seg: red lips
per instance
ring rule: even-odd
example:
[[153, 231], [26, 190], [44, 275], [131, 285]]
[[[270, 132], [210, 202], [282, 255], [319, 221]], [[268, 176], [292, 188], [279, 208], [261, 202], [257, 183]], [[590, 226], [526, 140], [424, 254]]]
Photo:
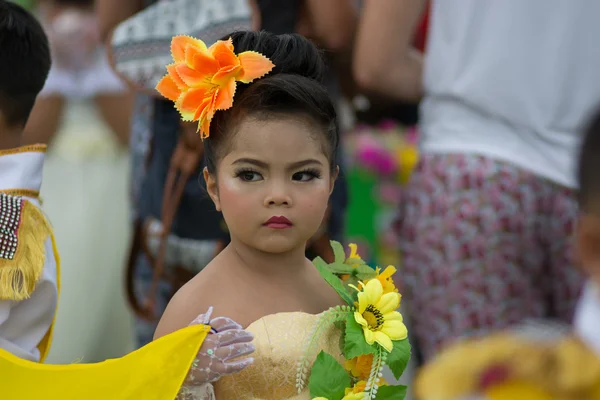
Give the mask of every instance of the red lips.
[[291, 221], [285, 217], [281, 216], [275, 216], [271, 218], [264, 224], [264, 225], [270, 228], [277, 229], [284, 229], [289, 228], [293, 225]]

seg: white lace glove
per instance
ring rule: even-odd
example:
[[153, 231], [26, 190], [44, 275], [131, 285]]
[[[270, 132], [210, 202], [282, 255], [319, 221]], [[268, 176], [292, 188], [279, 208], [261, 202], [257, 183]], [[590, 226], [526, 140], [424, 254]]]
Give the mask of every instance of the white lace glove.
[[237, 373], [252, 364], [254, 359], [250, 357], [240, 358], [252, 354], [255, 350], [255, 346], [251, 343], [254, 338], [251, 333], [243, 329], [241, 325], [228, 318], [220, 317], [211, 320], [212, 306], [208, 311], [195, 319], [190, 325], [199, 324], [207, 324], [211, 326], [211, 332], [204, 341], [192, 366], [185, 383], [186, 386], [197, 386], [217, 381], [223, 376]]

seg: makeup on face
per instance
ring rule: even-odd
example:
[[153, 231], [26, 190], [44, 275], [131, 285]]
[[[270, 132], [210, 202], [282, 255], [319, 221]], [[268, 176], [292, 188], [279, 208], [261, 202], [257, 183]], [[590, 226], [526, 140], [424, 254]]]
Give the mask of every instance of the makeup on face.
[[267, 221], [263, 225], [269, 228], [274, 229], [287, 229], [292, 227], [293, 223], [287, 218], [283, 216], [273, 216]]
[[294, 248], [302, 248], [320, 227], [327, 207], [332, 183], [330, 172], [330, 162], [318, 137], [310, 130], [311, 126], [294, 119], [263, 121], [249, 120], [241, 124], [230, 152], [224, 156], [219, 164], [218, 187], [214, 194], [226, 220], [232, 237], [265, 252], [284, 252]]

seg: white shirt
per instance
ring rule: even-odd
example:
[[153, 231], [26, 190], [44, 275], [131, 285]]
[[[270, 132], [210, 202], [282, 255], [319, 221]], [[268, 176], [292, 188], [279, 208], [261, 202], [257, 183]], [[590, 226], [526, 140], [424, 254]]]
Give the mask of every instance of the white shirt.
[[433, 0], [424, 76], [425, 96], [421, 110], [424, 153], [468, 153], [482, 155], [507, 162], [568, 187], [575, 188], [574, 168], [580, 142], [580, 127], [589, 113], [600, 101], [600, 51], [596, 40], [600, 35], [600, 0]]
[[[14, 301], [0, 300], [0, 347], [21, 358], [33, 361], [40, 361], [38, 346], [51, 327], [56, 312], [58, 299], [57, 268], [52, 241], [50, 237], [45, 241], [45, 263], [41, 278], [30, 298], [22, 301]], [[42, 181], [42, 174], [45, 146], [30, 146], [36, 151], [22, 152], [7, 155], [0, 151], [0, 191], [11, 190], [18, 190], [35, 193], [39, 193]], [[22, 196], [39, 207], [39, 200], [33, 196]]]

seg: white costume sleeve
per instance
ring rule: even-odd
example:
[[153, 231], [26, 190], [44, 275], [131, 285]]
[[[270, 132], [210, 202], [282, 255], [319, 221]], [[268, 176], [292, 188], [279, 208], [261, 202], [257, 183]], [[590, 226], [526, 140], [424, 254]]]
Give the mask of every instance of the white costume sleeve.
[[33, 361], [40, 361], [40, 353], [38, 346], [48, 332], [53, 322], [58, 301], [57, 274], [56, 262], [53, 251], [52, 241], [49, 237], [45, 243], [46, 259], [42, 276], [30, 298], [20, 301], [0, 300], [0, 347], [21, 358]]
[[58, 300], [59, 278], [59, 260], [53, 242], [52, 227], [41, 209], [39, 199], [45, 150], [45, 145], [31, 145], [15, 149], [0, 151], [0, 348], [22, 358], [33, 361], [43, 361], [50, 346], [52, 330]]

